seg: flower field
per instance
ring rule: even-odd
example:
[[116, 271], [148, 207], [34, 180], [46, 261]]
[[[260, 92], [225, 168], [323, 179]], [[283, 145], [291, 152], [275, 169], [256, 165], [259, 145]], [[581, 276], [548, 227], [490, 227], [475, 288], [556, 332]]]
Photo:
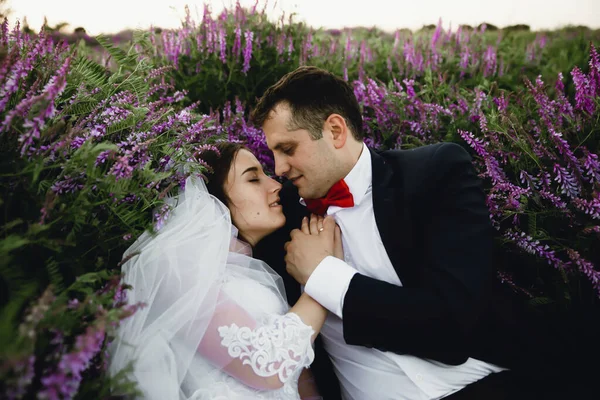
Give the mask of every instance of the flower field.
[[496, 230], [498, 280], [533, 307], [565, 309], [600, 305], [600, 32], [580, 27], [538, 33], [523, 29], [490, 29], [486, 26], [446, 28], [442, 25], [416, 32], [401, 30], [392, 33], [371, 29], [317, 30], [284, 16], [278, 21], [268, 21], [262, 3], [250, 9], [234, 8], [215, 15], [207, 7], [201, 20], [185, 19], [179, 29], [136, 31], [128, 38], [102, 36], [70, 43], [43, 31], [33, 35], [5, 22], [0, 31], [0, 231], [0, 398], [72, 399], [109, 398], [110, 388], [123, 393], [136, 390], [124, 376], [106, 377], [106, 346], [119, 322], [144, 305], [125, 306], [126, 289], [118, 284], [122, 254], [145, 229], [158, 230], [170, 213], [164, 197], [177, 191], [189, 174], [202, 174], [208, 167], [198, 155], [218, 140], [244, 141], [271, 172], [274, 163], [260, 129], [249, 124], [247, 117], [260, 94], [283, 75], [301, 65], [316, 65], [338, 74], [351, 83], [363, 110], [367, 146], [379, 149], [410, 148], [443, 141], [457, 142], [470, 151], [484, 184], [492, 223]]

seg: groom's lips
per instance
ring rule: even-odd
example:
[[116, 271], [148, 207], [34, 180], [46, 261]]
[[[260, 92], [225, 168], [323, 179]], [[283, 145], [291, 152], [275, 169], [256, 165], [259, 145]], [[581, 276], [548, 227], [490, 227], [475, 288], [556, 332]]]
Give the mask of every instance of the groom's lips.
[[294, 178], [290, 178], [290, 179], [294, 185], [295, 185], [298, 180], [303, 176], [301, 175], [299, 176]]

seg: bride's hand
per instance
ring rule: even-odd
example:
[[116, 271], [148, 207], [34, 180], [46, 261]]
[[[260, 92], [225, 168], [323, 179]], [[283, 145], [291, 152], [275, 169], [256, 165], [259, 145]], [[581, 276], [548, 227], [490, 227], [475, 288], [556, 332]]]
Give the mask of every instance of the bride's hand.
[[[307, 218], [303, 219], [301, 227], [302, 232], [309, 235], [319, 235], [323, 228], [324, 217], [313, 214], [311, 213], [310, 220]], [[344, 256], [341, 237], [341, 231], [340, 227], [336, 223], [334, 233], [334, 242], [333, 255], [337, 258], [344, 260]]]
[[318, 236], [320, 232], [323, 228], [323, 217], [315, 215], [314, 213], [309, 216], [303, 218], [301, 226], [301, 231], [308, 235]]

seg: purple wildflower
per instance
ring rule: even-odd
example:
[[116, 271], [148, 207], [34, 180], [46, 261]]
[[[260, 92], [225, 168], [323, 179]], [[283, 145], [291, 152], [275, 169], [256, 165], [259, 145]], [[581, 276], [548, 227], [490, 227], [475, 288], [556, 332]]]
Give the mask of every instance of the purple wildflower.
[[519, 247], [529, 253], [540, 257], [546, 260], [548, 263], [556, 268], [564, 268], [566, 264], [556, 257], [555, 251], [550, 249], [548, 245], [544, 245], [540, 244], [539, 240], [535, 240], [530, 236], [525, 234], [525, 232], [517, 232], [509, 230], [503, 235], [509, 240], [515, 243]]
[[571, 198], [575, 199], [579, 196], [580, 192], [580, 188], [576, 178], [563, 167], [555, 163], [554, 168], [554, 172], [556, 175], [555, 180], [560, 184], [561, 192]]
[[75, 309], [77, 308], [79, 304], [79, 300], [76, 298], [69, 300], [67, 306], [70, 309]]
[[167, 204], [163, 204], [160, 208], [154, 215], [154, 228], [157, 232], [158, 231], [163, 227], [169, 217], [171, 209], [171, 207]]
[[471, 58], [470, 50], [468, 46], [467, 45], [463, 45], [461, 50], [459, 66], [461, 71], [461, 78], [465, 74], [469, 65]]
[[539, 193], [540, 197], [541, 197], [551, 202], [553, 206], [561, 210], [565, 210], [567, 207], [567, 205], [559, 196], [549, 192], [545, 190], [540, 190]]
[[6, 382], [6, 390], [7, 400], [13, 400], [22, 399], [27, 392], [27, 390], [33, 379], [35, 374], [34, 365], [36, 359], [34, 355], [30, 355], [27, 359], [18, 361], [13, 368], [13, 372], [18, 376], [16, 382], [10, 381]]
[[590, 182], [600, 183], [600, 164], [598, 155], [590, 152], [586, 149], [584, 149], [585, 159], [582, 166], [586, 169], [586, 174], [589, 178]]
[[494, 105], [495, 103], [498, 108], [498, 110], [502, 113], [503, 113], [507, 110], [508, 106], [509, 103], [508, 98], [505, 97], [505, 93], [503, 91], [500, 97], [494, 97], [493, 99]]
[[409, 79], [411, 80], [403, 79], [403, 83], [405, 84], [406, 88], [406, 92], [409, 98], [416, 98], [416, 93], [414, 89], [415, 80]]
[[560, 93], [564, 93], [564, 89], [563, 76], [562, 72], [559, 72], [557, 82], [556, 80], [555, 89]]
[[582, 233], [586, 234], [595, 233], [600, 233], [600, 226], [596, 225], [597, 226], [592, 226], [584, 229], [583, 228]]
[[484, 54], [484, 67], [483, 76], [486, 77], [491, 76], [495, 74], [497, 70], [497, 58], [496, 49], [490, 45]]
[[226, 39], [227, 35], [226, 33], [225, 26], [221, 25], [219, 28], [218, 38], [219, 44], [219, 57], [222, 63], [225, 65], [227, 61], [226, 56]]
[[493, 183], [495, 184], [506, 181], [506, 177], [504, 172], [497, 161], [488, 151], [485, 144], [482, 139], [477, 138], [470, 132], [459, 130], [458, 133], [475, 151], [483, 160], [486, 167], [487, 175], [491, 178]]
[[592, 81], [576, 66], [571, 72], [573, 79], [573, 83], [575, 84], [576, 92], [575, 96], [576, 104], [575, 108], [588, 113], [589, 115], [593, 115], [595, 110], [595, 87], [596, 83]]
[[82, 378], [82, 374], [90, 365], [91, 360], [100, 350], [105, 337], [105, 333], [103, 328], [88, 327], [85, 333], [77, 336], [73, 352], [63, 355], [60, 360], [56, 370], [43, 376], [41, 380], [42, 388], [38, 395], [38, 399], [72, 399], [77, 393]]
[[574, 198], [573, 201], [574, 206], [583, 212], [588, 215], [593, 219], [600, 219], [600, 201], [597, 197], [591, 200], [586, 200], [578, 198]]
[[115, 163], [111, 169], [110, 173], [114, 175], [117, 180], [129, 178], [133, 175], [134, 167], [130, 165], [130, 161], [129, 157], [125, 156], [118, 156]]
[[105, 164], [109, 156], [111, 155], [112, 151], [108, 150], [101, 152], [96, 159], [95, 164], [95, 166], [100, 166], [101, 164]]
[[86, 140], [86, 138], [82, 137], [75, 137], [70, 144], [71, 148], [75, 150], [81, 147]]
[[600, 56], [595, 46], [592, 43], [590, 51], [590, 55], [589, 68], [590, 66], [589, 76], [590, 80], [594, 82], [596, 90], [600, 90]]
[[505, 271], [497, 271], [497, 276], [501, 283], [503, 283], [507, 284], [514, 290], [518, 292], [520, 292], [531, 298], [535, 297], [533, 294], [515, 284], [512, 277]]
[[243, 66], [242, 71], [246, 75], [250, 68], [250, 61], [252, 57], [252, 47], [253, 37], [254, 33], [251, 31], [246, 31], [244, 34], [245, 42], [245, 46], [243, 54], [244, 62]]
[[[238, 59], [241, 54], [241, 48], [242, 50], [241, 43], [241, 29], [238, 25], [235, 29], [235, 37], [232, 52], [233, 55]], [[277, 53], [281, 55], [281, 52]], [[279, 44], [278, 47], [279, 49]]]
[[55, 193], [58, 194], [73, 193], [83, 188], [83, 184], [79, 182], [85, 177], [85, 173], [81, 173], [79, 177], [72, 177], [68, 175], [65, 175], [62, 180], [56, 182], [51, 186], [51, 190]]
[[600, 271], [596, 270], [593, 263], [582, 258], [580, 254], [576, 251], [572, 249], [568, 249], [567, 253], [569, 257], [575, 264], [578, 268], [591, 282], [593, 287], [598, 293], [600, 296]]

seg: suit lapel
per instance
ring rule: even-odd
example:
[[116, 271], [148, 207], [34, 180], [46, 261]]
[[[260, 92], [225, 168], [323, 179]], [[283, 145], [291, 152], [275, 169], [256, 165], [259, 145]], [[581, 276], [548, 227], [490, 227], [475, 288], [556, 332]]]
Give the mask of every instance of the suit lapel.
[[405, 203], [402, 173], [398, 168], [393, 168], [390, 160], [383, 157], [371, 150], [373, 203], [374, 213], [377, 226], [384, 246], [392, 264], [403, 285], [407, 286], [412, 280], [411, 268], [403, 268], [404, 263], [409, 262], [409, 256], [412, 245], [412, 240], [410, 220]]

